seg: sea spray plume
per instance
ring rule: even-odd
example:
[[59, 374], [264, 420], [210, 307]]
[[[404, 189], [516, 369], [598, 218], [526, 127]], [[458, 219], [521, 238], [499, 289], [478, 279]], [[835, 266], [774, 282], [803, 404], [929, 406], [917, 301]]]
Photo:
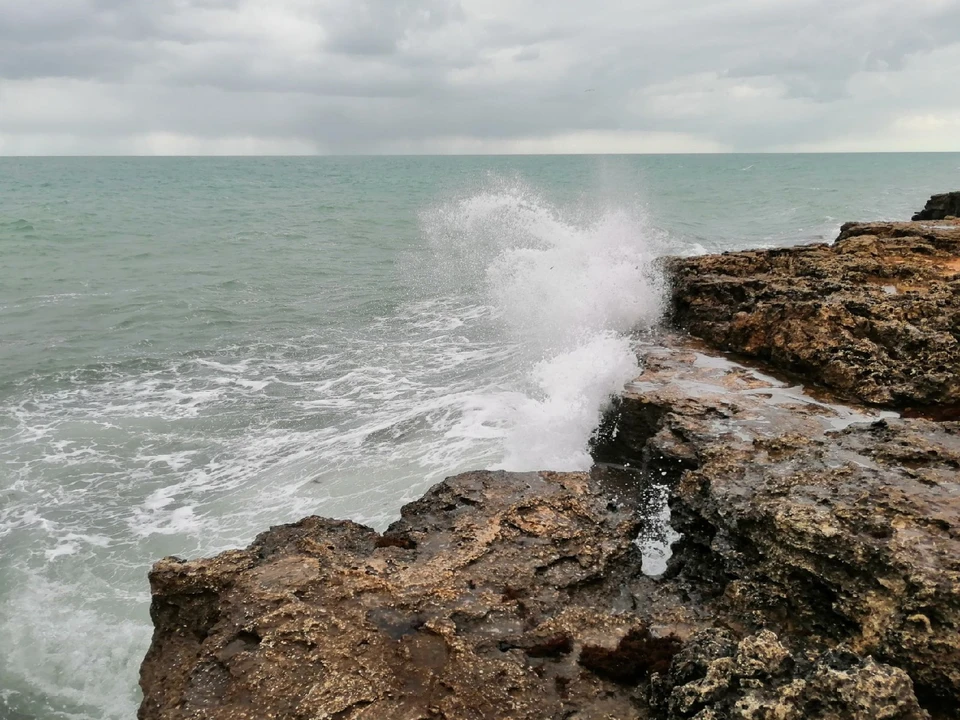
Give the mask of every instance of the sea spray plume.
[[504, 458], [498, 467], [515, 471], [539, 469], [562, 470], [586, 470], [593, 462], [587, 449], [588, 441], [611, 397], [639, 372], [636, 356], [629, 338], [616, 336], [609, 333], [601, 333], [569, 350], [537, 363], [528, 372], [529, 386], [511, 407], [504, 444]]
[[504, 453], [498, 467], [513, 470], [551, 469], [558, 470], [586, 469], [591, 463], [587, 443], [607, 403], [639, 370], [630, 334], [656, 322], [662, 313], [663, 283], [652, 262], [661, 239], [636, 209], [598, 205], [573, 209], [556, 206], [521, 182], [494, 181], [491, 187], [423, 214], [423, 227], [433, 245], [438, 271], [475, 290], [492, 309], [499, 340], [513, 346], [519, 371], [513, 387], [482, 403], [482, 418], [473, 413], [470, 421], [501, 429]]

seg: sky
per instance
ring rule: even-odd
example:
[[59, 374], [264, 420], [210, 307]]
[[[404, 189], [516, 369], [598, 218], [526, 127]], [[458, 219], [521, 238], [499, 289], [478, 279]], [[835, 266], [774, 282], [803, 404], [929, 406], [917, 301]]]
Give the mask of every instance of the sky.
[[307, 154], [960, 151], [960, 0], [0, 0], [0, 155], [92, 155]]

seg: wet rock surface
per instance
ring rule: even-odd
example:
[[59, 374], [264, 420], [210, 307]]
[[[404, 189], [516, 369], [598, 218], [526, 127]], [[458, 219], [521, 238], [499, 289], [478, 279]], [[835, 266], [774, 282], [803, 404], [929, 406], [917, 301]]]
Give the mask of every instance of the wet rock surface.
[[[470, 473], [449, 479], [403, 509], [402, 518], [382, 535], [353, 523], [312, 518], [265, 532], [249, 548], [198, 561], [162, 560], [151, 571], [155, 639], [142, 668], [143, 720], [193, 718], [902, 718], [952, 717], [960, 694], [960, 536], [958, 529], [960, 430], [956, 424], [897, 419], [891, 414], [824, 403], [795, 386], [673, 338], [645, 349], [646, 370], [625, 392], [616, 429], [597, 439], [598, 466], [590, 473]], [[634, 540], [666, 537], [657, 519], [665, 488], [669, 489], [674, 527], [683, 534], [662, 577], [643, 575], [644, 545]]]
[[956, 413], [960, 404], [960, 220], [933, 222], [845, 224], [836, 243], [667, 260], [666, 266], [673, 280], [673, 322], [715, 346], [766, 361], [776, 368], [798, 374], [845, 397], [877, 405]]
[[[838, 648], [896, 666], [911, 676], [919, 696], [930, 708], [958, 708], [960, 685], [960, 424], [890, 417], [890, 413], [831, 404], [805, 394], [801, 388], [702, 352], [674, 348], [648, 351], [646, 371], [628, 389], [620, 408], [621, 424], [635, 431], [618, 434], [597, 450], [609, 458], [622, 457], [669, 474], [671, 465], [683, 468], [671, 496], [672, 524], [681, 535], [668, 574], [693, 597], [708, 599], [716, 615], [743, 634], [771, 628], [799, 648]], [[638, 448], [635, 437], [649, 438]]]
[[641, 515], [635, 479], [598, 468], [590, 474], [475, 472], [449, 479], [403, 509], [403, 517], [383, 535], [353, 523], [312, 518], [262, 534], [250, 548], [195, 562], [160, 561], [151, 572], [155, 640], [141, 670], [145, 695], [140, 718], [444, 718], [640, 717], [628, 693], [578, 664], [584, 645], [613, 646], [639, 622], [629, 585], [639, 566], [636, 538]]
[[810, 718], [854, 718], [866, 720], [873, 718], [921, 718], [927, 716], [915, 697], [910, 679], [904, 671], [841, 651], [830, 651], [813, 660], [793, 657], [774, 633], [766, 630], [737, 642], [725, 631], [706, 631], [691, 640], [676, 658], [668, 675], [657, 678], [651, 691], [651, 704], [662, 718], [767, 718], [781, 720], [802, 720]]

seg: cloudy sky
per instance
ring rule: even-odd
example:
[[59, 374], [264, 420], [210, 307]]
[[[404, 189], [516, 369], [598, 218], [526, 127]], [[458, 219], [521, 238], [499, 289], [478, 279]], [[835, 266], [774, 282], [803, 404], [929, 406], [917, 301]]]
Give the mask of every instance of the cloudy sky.
[[960, 150], [960, 0], [0, 0], [0, 154], [207, 154], [812, 151]]

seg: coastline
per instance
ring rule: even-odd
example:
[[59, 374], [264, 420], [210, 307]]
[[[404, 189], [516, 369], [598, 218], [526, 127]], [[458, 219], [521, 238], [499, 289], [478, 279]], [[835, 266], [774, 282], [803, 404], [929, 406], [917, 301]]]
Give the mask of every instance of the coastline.
[[[161, 560], [152, 571], [154, 639], [141, 671], [141, 718], [484, 718], [953, 717], [960, 700], [960, 427], [949, 412], [960, 401], [957, 326], [960, 279], [960, 221], [936, 219], [927, 222], [846, 224], [837, 243], [667, 260], [673, 291], [668, 331], [644, 352], [643, 373], [627, 389], [593, 449], [598, 465], [589, 473], [469, 473], [448, 479], [402, 509], [402, 518], [382, 534], [354, 523], [313, 518], [262, 533], [249, 548], [197, 561]], [[681, 534], [664, 574], [647, 577], [637, 537], [657, 530], [651, 523], [662, 487], [668, 488], [672, 527]], [[762, 372], [724, 358], [723, 351], [735, 351], [818, 385], [831, 402], [805, 396]], [[695, 349], [676, 329], [689, 332], [714, 349]]]

